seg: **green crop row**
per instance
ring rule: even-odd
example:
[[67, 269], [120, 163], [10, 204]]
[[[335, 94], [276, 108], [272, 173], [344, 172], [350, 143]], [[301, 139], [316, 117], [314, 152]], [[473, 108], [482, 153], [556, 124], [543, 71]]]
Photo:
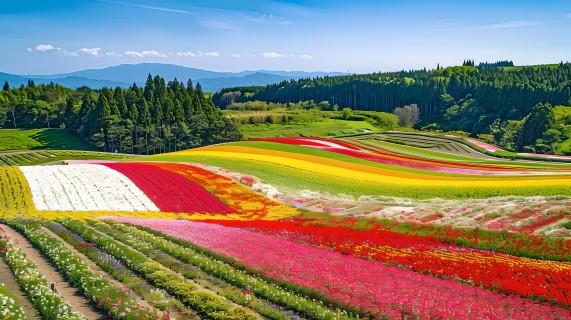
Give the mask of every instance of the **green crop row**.
[[[353, 318], [346, 313], [335, 312], [323, 306], [323, 304], [302, 296], [308, 294], [305, 290], [301, 295], [292, 293], [300, 289], [291, 286], [285, 289], [256, 277], [251, 276], [242, 270], [236, 270], [235, 264], [231, 265], [217, 258], [207, 256], [204, 250], [183, 240], [174, 241], [164, 234], [160, 236], [139, 228], [109, 221], [104, 221], [110, 226], [89, 220], [89, 224], [97, 227], [100, 231], [120, 237], [126, 244], [136, 246], [150, 253], [154, 250], [170, 255], [184, 262], [197, 267], [201, 270], [218, 278], [239, 287], [251, 286], [254, 294], [271, 302], [294, 310], [301, 315], [307, 318], [314, 319], [349, 319]], [[267, 317], [276, 318], [274, 314], [261, 314]], [[114, 228], [113, 231], [109, 226]]]
[[258, 317], [248, 309], [240, 306], [235, 306], [216, 295], [199, 287], [193, 282], [186, 279], [177, 273], [148, 258], [132, 248], [99, 233], [92, 228], [80, 222], [73, 220], [64, 220], [58, 222], [71, 231], [80, 235], [97, 246], [102, 250], [110, 254], [124, 262], [129, 268], [139, 274], [148, 281], [158, 287], [163, 289], [179, 299], [193, 309], [207, 317], [213, 319], [246, 319], [255, 319]]

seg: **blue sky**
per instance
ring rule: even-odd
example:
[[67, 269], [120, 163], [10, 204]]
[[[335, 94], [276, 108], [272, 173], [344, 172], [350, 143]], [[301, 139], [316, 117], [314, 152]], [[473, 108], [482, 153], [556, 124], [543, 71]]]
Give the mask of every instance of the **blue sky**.
[[482, 0], [478, 1], [363, 0], [287, 0], [281, 1], [239, 0], [165, 0], [161, 1], [139, 0], [2, 0], [0, 7], [0, 72], [23, 74], [46, 74], [109, 66], [127, 63], [160, 62], [218, 71], [234, 71], [264, 69], [276, 70], [339, 71], [355, 73], [436, 67], [438, 62], [443, 66], [461, 64], [464, 59], [483, 61], [512, 60], [519, 65], [549, 63], [571, 60], [571, 1], [500, 1]]

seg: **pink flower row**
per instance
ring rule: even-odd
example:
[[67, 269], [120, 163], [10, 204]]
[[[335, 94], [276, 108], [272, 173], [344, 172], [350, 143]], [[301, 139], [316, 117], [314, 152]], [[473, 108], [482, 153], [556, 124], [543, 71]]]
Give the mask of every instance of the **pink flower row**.
[[148, 220], [123, 218], [114, 218], [114, 220], [145, 226], [189, 241], [235, 259], [249, 267], [261, 270], [270, 276], [325, 292], [330, 297], [353, 307], [365, 308], [375, 312], [381, 312], [393, 318], [400, 318], [404, 309], [416, 317], [431, 318], [484, 319], [571, 319], [571, 311], [511, 295], [499, 294], [475, 287], [412, 272], [351, 256], [343, 255], [333, 251], [255, 232], [212, 224], [187, 221], [169, 221], [157, 219]]

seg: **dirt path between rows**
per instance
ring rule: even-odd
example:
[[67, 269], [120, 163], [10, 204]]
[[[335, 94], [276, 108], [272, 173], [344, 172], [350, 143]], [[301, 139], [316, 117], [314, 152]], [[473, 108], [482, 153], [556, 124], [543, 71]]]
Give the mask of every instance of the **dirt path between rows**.
[[0, 259], [0, 282], [4, 284], [4, 287], [14, 295], [16, 299], [16, 304], [22, 308], [27, 319], [40, 319], [35, 309], [30, 301], [27, 297], [25, 293], [21, 289], [16, 281], [13, 277], [10, 269], [3, 259]]
[[31, 243], [22, 235], [7, 225], [0, 224], [0, 228], [6, 231], [9, 237], [23, 250], [27, 257], [33, 261], [42, 275], [44, 275], [49, 283], [54, 283], [58, 294], [64, 298], [72, 307], [72, 311], [80, 313], [91, 320], [102, 320], [106, 317], [100, 312], [85, 299], [78, 289], [71, 287], [65, 279], [49, 262], [37, 249], [33, 247]]
[[127, 293], [136, 302], [147, 308], [151, 307], [149, 303], [145, 300], [142, 300], [140, 296], [138, 295], [112, 276], [102, 269], [95, 263], [64, 240], [59, 237], [59, 236], [48, 229], [42, 226], [42, 230], [51, 236], [57, 239], [64, 245], [69, 249], [80, 257], [84, 263], [86, 263], [89, 267], [100, 275], [112, 284], [116, 288], [122, 291]]

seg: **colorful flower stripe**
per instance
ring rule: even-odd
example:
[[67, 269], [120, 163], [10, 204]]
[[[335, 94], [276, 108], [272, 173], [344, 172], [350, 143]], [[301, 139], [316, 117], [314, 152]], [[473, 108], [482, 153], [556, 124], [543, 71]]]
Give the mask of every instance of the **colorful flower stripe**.
[[320, 174], [336, 177], [387, 184], [387, 183], [411, 186], [426, 186], [435, 187], [439, 186], [454, 187], [527, 187], [556, 186], [567, 187], [571, 186], [571, 178], [566, 176], [534, 177], [466, 177], [436, 176], [392, 170], [356, 164], [322, 157], [264, 149], [235, 146], [211, 146], [177, 152], [169, 155], [188, 155], [221, 157], [231, 159], [246, 159], [272, 163]]
[[0, 167], [0, 212], [2, 212], [0, 216], [7, 218], [12, 217], [17, 213], [27, 212], [32, 213], [35, 211], [32, 198], [32, 195], [27, 181], [21, 170], [17, 167]]
[[492, 152], [499, 151], [503, 151], [503, 150], [493, 145], [489, 144], [479, 141], [467, 138], [464, 138], [462, 139], [468, 142], [484, 149], [487, 151]]
[[118, 172], [99, 165], [84, 164], [69, 166], [40, 166], [20, 167], [27, 180], [30, 187], [34, 204], [38, 210], [53, 211], [98, 211], [102, 210], [111, 211], [158, 211], [158, 209], [143, 192], [136, 187], [128, 178]]
[[270, 199], [239, 184], [230, 179], [204, 169], [195, 166], [183, 164], [163, 163], [146, 163], [175, 173], [189, 179], [193, 182], [201, 186], [211, 192], [239, 214], [239, 218], [244, 219], [279, 219], [299, 214], [296, 209], [278, 202]]
[[234, 210], [227, 205], [223, 203], [199, 185], [180, 175], [153, 165], [137, 163], [108, 163], [100, 165], [117, 171], [125, 175], [130, 179], [159, 207], [161, 211], [174, 212], [221, 214], [223, 215], [234, 213]]
[[300, 222], [270, 221], [210, 221], [221, 225], [251, 229], [270, 235], [283, 237], [296, 241], [329, 247], [339, 252], [369, 258], [388, 263], [397, 263], [416, 271], [427, 272], [433, 275], [466, 281], [492, 289], [499, 289], [504, 292], [513, 293], [523, 296], [543, 297], [562, 304], [571, 305], [571, 263], [547, 261], [515, 257], [507, 255], [476, 250], [443, 243], [433, 237], [408, 235], [382, 230], [351, 230], [346, 228], [309, 225], [304, 225]]
[[391, 165], [399, 166], [416, 169], [454, 174], [471, 175], [503, 175], [526, 174], [555, 174], [557, 173], [542, 171], [533, 171], [496, 166], [473, 164], [461, 164], [453, 162], [420, 159], [388, 152], [380, 152], [370, 153], [338, 146], [332, 141], [322, 141], [303, 138], [259, 138], [254, 141], [267, 141], [279, 143], [305, 146], [345, 155], [369, 161]]
[[571, 318], [571, 311], [561, 308], [521, 298], [517, 296], [495, 293], [477, 287], [462, 285], [453, 281], [440, 279], [395, 267], [388, 267], [380, 263], [341, 254], [333, 251], [241, 229], [188, 221], [143, 220], [118, 218], [114, 220], [145, 226], [192, 242], [231, 257], [251, 268], [256, 268], [273, 277], [322, 291], [328, 296], [354, 307], [366, 308], [372, 312], [380, 312], [394, 318], [401, 318], [404, 312], [417, 318], [500, 319], [508, 318], [513, 319], [566, 319]]

